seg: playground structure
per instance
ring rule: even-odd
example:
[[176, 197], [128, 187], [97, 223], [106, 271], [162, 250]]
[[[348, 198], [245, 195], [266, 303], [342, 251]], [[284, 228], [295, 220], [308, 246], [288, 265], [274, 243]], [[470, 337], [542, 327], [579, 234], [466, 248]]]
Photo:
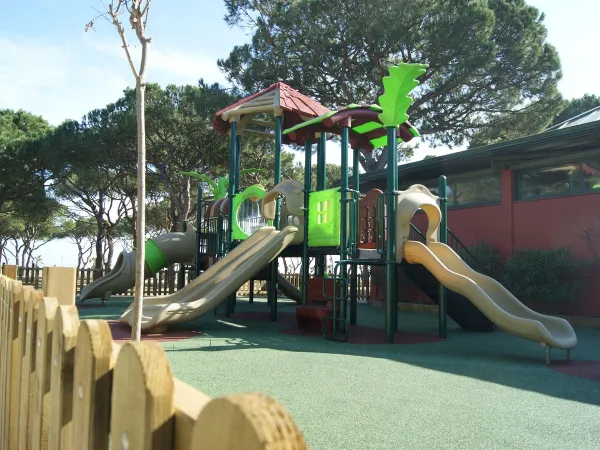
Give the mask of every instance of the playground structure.
[[46, 291], [35, 290], [9, 277], [16, 275], [16, 271], [0, 275], [0, 449], [105, 449], [111, 447], [115, 449], [187, 449], [210, 448], [263, 449], [280, 448], [307, 449], [302, 434], [285, 408], [267, 395], [256, 393], [230, 395], [212, 398], [175, 378], [163, 347], [157, 342], [127, 342], [121, 345], [113, 341], [109, 324], [103, 320], [80, 320], [75, 305], [75, 268], [50, 267], [45, 269]]
[[[306, 326], [318, 326], [326, 338], [344, 340], [357, 320], [357, 271], [347, 269], [367, 265], [384, 267], [385, 276], [385, 341], [393, 342], [397, 325], [396, 271], [424, 270], [434, 280], [436, 295], [429, 295], [439, 306], [439, 337], [447, 337], [447, 314], [462, 328], [471, 331], [492, 331], [496, 327], [546, 346], [548, 360], [550, 347], [569, 350], [577, 344], [576, 335], [567, 320], [536, 313], [525, 306], [496, 281], [473, 270], [461, 257], [469, 253], [454, 235], [448, 247], [445, 176], [440, 177], [438, 197], [422, 185], [414, 185], [404, 191], [398, 191], [397, 151], [388, 152], [386, 192], [374, 190], [363, 195], [360, 191], [359, 154], [379, 147], [396, 148], [398, 142], [407, 142], [420, 134], [408, 120], [407, 111], [412, 101], [408, 95], [418, 84], [417, 79], [427, 68], [419, 64], [402, 64], [390, 68], [390, 75], [383, 79], [385, 91], [377, 104], [352, 104], [333, 112], [282, 83], [277, 83], [216, 113], [213, 124], [218, 131], [230, 133], [230, 161], [227, 196], [205, 205], [199, 204], [195, 230], [167, 235], [146, 244], [148, 276], [169, 263], [194, 261], [198, 278], [174, 295], [144, 299], [143, 330], [165, 330], [168, 325], [197, 318], [224, 302], [226, 317], [234, 311], [236, 289], [248, 279], [267, 279], [271, 321], [277, 319], [277, 291], [281, 286], [277, 257], [302, 257], [302, 292], [289, 289], [287, 295], [297, 300], [297, 323]], [[240, 162], [244, 133], [273, 138], [275, 143], [274, 187], [268, 192], [256, 185], [240, 190]], [[123, 287], [124, 280], [132, 284], [132, 256], [123, 256], [111, 274], [96, 281], [81, 297], [89, 298], [101, 292]], [[281, 159], [282, 143], [305, 146], [304, 183], [294, 180], [281, 180]], [[341, 147], [341, 177], [339, 187], [326, 187], [326, 143], [334, 135], [339, 136]], [[428, 228], [424, 234], [410, 223], [416, 211], [422, 211], [428, 217]], [[332, 278], [325, 278], [325, 255], [340, 255]], [[317, 190], [311, 193], [312, 149], [316, 142]], [[120, 320], [130, 322], [132, 313], [128, 309]], [[350, 189], [349, 168], [350, 148], [353, 162]], [[312, 277], [309, 261], [313, 256], [316, 262]]]

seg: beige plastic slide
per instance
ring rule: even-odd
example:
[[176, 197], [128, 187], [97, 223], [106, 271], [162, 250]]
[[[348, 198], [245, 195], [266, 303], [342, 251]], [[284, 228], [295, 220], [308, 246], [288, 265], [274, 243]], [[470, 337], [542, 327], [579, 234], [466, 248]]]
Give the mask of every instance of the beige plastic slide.
[[280, 291], [290, 299], [298, 303], [302, 303], [302, 292], [284, 277], [280, 273], [278, 276], [278, 286]]
[[[121, 293], [135, 286], [135, 251], [130, 252], [124, 252], [120, 254], [115, 264], [109, 273], [89, 284], [84, 287], [80, 295], [79, 301], [83, 301], [90, 298], [100, 298], [107, 300], [113, 294]], [[189, 263], [193, 261], [195, 244], [195, 228], [190, 226], [187, 232], [175, 232], [163, 234], [155, 237], [151, 239], [160, 250], [166, 259], [166, 264], [181, 263]], [[144, 271], [146, 279], [153, 277], [153, 272], [146, 262]]]
[[445, 287], [466, 297], [484, 314], [500, 328], [514, 335], [552, 347], [567, 350], [573, 348], [577, 342], [577, 337], [569, 322], [561, 318], [540, 314], [528, 308], [523, 304], [503, 286], [494, 279], [473, 270], [447, 245], [431, 241], [428, 246], [416, 241], [406, 241], [403, 247], [404, 257], [408, 263], [424, 265]]
[[[267, 264], [278, 256], [293, 240], [298, 229], [289, 225], [280, 231], [272, 227], [262, 227], [202, 274], [182, 289], [173, 294], [166, 296], [144, 298], [142, 314], [142, 330], [148, 332], [160, 332], [165, 330], [169, 325], [194, 320], [211, 311], [230, 295], [235, 293], [243, 283], [255, 276]], [[121, 316], [120, 321], [132, 325], [133, 314], [132, 305]]]

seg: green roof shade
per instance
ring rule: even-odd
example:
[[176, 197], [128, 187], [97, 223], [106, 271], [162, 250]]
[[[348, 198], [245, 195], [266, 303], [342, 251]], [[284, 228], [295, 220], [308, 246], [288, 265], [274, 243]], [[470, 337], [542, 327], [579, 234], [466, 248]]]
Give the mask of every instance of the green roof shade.
[[283, 134], [288, 135], [291, 141], [301, 144], [307, 139], [312, 138], [316, 132], [325, 132], [339, 134], [342, 127], [350, 126], [350, 143], [353, 148], [360, 148], [364, 151], [371, 151], [375, 148], [383, 147], [387, 144], [386, 127], [397, 127], [397, 137], [399, 142], [408, 142], [414, 137], [420, 137], [419, 133], [408, 121], [407, 109], [412, 105], [412, 99], [408, 95], [419, 83], [416, 79], [425, 72], [427, 65], [401, 63], [400, 65], [390, 67], [390, 75], [383, 78], [384, 94], [378, 98], [382, 105], [368, 104], [351, 104], [341, 108], [337, 111], [332, 111], [284, 130]]

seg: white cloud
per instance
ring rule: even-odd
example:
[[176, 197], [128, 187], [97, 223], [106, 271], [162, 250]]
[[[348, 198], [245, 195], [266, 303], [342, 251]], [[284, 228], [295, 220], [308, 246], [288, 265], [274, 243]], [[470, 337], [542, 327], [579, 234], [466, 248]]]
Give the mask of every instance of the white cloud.
[[52, 123], [57, 124], [68, 118], [78, 119], [91, 109], [101, 107], [116, 99], [127, 85], [126, 79], [105, 65], [95, 64], [86, 58], [82, 58], [72, 47], [59, 45], [29, 38], [17, 36], [9, 39], [0, 36], [0, 108], [23, 109], [42, 116]]

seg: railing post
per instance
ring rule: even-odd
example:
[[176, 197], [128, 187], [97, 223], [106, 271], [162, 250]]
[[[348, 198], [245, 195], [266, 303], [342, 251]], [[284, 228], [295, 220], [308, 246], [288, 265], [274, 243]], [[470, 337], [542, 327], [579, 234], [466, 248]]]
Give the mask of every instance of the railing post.
[[42, 289], [46, 297], [53, 297], [57, 299], [59, 305], [66, 306], [70, 306], [75, 304], [76, 294], [76, 283], [77, 269], [74, 267], [44, 267], [42, 277]]
[[[447, 244], [448, 233], [447, 230], [447, 183], [445, 175], [441, 175], [439, 178], [438, 192], [440, 200], [441, 220], [439, 230], [439, 242], [443, 244]], [[442, 283], [439, 283], [439, 338], [446, 338], [447, 334], [447, 292]]]

